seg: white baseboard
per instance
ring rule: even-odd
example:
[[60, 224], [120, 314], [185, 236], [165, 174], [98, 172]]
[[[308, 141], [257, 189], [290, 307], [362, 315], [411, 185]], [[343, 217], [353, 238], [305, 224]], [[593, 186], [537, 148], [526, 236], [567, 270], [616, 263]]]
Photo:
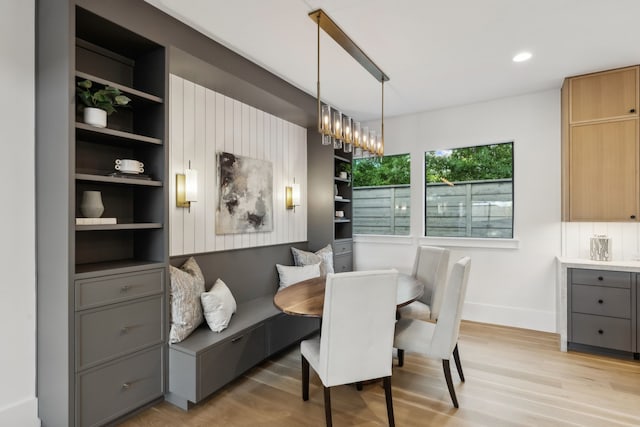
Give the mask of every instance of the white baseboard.
[[37, 400], [36, 397], [13, 403], [9, 406], [0, 408], [0, 426], [41, 427], [41, 422], [38, 416], [38, 409]]
[[556, 315], [555, 311], [544, 311], [518, 307], [502, 306], [469, 302], [465, 302], [462, 317], [465, 320], [494, 324], [555, 333], [556, 331]]

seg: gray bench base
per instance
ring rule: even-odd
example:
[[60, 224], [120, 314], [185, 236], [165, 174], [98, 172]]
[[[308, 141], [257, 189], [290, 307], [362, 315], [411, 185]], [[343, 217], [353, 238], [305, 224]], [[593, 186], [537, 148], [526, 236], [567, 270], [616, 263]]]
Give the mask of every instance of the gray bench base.
[[265, 359], [319, 329], [319, 319], [289, 316], [282, 313], [273, 306], [272, 297], [260, 297], [238, 305], [237, 312], [233, 316], [228, 328], [219, 333], [212, 332], [205, 323], [183, 341], [169, 346], [169, 391], [164, 398], [185, 411]]

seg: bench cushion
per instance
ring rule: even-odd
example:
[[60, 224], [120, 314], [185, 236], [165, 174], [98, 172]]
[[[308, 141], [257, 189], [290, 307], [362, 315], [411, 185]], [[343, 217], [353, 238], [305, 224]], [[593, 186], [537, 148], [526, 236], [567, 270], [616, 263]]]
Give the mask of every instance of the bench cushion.
[[232, 317], [228, 327], [221, 332], [217, 333], [210, 330], [207, 325], [203, 325], [195, 330], [187, 339], [179, 343], [171, 344], [170, 348], [190, 355], [196, 356], [215, 345], [231, 339], [237, 334], [265, 320], [275, 316], [281, 313], [273, 304], [273, 296], [256, 298], [240, 304], [238, 304], [236, 313]]

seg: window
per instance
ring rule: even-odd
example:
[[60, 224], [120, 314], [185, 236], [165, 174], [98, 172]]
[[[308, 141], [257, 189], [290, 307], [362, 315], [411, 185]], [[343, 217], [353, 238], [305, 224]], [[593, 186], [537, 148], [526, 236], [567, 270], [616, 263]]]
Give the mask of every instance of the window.
[[353, 228], [354, 234], [399, 235], [408, 235], [410, 231], [410, 158], [409, 154], [379, 157], [354, 159], [353, 172]]
[[425, 152], [426, 187], [425, 192], [425, 235], [437, 237], [513, 238], [513, 142], [503, 143], [446, 150]]

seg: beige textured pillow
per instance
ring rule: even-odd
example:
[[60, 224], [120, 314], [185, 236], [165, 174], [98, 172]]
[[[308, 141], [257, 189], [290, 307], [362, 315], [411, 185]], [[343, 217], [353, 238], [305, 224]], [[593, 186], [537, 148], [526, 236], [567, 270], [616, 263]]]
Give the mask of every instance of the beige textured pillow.
[[200, 300], [200, 296], [205, 290], [205, 282], [204, 277], [197, 263], [192, 256], [179, 268], [170, 265], [171, 287], [171, 326], [169, 339], [170, 343], [176, 343], [183, 340], [204, 321], [203, 312]]
[[293, 247], [291, 249], [293, 256], [295, 266], [305, 266], [320, 263], [320, 273], [322, 277], [329, 273], [334, 273], [332, 245], [328, 244], [328, 245], [317, 251], [315, 253], [301, 250]]
[[200, 297], [206, 321], [210, 329], [215, 332], [220, 332], [227, 328], [233, 313], [235, 313], [237, 307], [236, 302], [230, 290], [221, 279], [217, 279], [215, 283], [212, 287], [209, 292], [202, 293]]

